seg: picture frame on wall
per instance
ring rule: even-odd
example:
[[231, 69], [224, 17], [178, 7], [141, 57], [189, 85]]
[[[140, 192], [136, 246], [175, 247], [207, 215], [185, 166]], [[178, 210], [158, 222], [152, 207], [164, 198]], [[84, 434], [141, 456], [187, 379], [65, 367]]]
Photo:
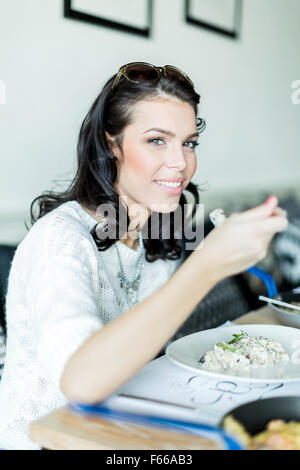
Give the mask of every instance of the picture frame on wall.
[[115, 0], [111, 1], [105, 0], [64, 0], [64, 17], [118, 30], [128, 33], [146, 37], [150, 37], [152, 29], [152, 22], [153, 0]]
[[242, 0], [185, 0], [185, 21], [190, 24], [204, 28], [213, 32], [221, 34], [233, 39], [237, 39], [240, 35], [241, 30]]

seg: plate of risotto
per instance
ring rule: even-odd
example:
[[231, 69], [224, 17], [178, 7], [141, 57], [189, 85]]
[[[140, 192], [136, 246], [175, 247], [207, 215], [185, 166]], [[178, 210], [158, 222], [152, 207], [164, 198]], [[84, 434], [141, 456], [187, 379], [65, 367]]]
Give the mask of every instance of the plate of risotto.
[[300, 380], [300, 330], [290, 327], [278, 325], [242, 325], [238, 326], [218, 328], [201, 331], [181, 338], [168, 345], [166, 352], [168, 359], [179, 366], [190, 370], [197, 374], [212, 378], [263, 383], [291, 382]]

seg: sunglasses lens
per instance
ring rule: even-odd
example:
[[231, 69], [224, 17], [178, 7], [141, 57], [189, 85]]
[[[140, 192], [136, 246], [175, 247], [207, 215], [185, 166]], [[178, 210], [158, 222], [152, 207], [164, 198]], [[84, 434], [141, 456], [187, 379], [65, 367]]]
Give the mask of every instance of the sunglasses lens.
[[193, 84], [189, 78], [178, 69], [172, 66], [166, 66], [165, 69], [167, 73], [171, 76], [172, 76], [178, 80], [180, 80], [184, 82], [188, 82], [193, 88]]
[[156, 68], [149, 66], [151, 65], [140, 64], [136, 64], [134, 65], [130, 65], [126, 67], [126, 74], [127, 76], [130, 80], [139, 82], [141, 80], [147, 80], [151, 81], [153, 80], [157, 80], [159, 76], [159, 74]]

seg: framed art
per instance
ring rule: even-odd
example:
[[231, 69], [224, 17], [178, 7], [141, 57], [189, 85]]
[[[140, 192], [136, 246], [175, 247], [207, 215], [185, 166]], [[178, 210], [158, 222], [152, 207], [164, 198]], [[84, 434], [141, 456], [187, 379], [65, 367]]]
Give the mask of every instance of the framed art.
[[86, 22], [105, 27], [129, 33], [147, 37], [151, 36], [152, 22], [152, 4], [153, 0], [115, 0], [111, 1], [107, 0], [64, 0], [64, 17]]
[[185, 0], [185, 20], [186, 22], [229, 37], [234, 39], [239, 37], [241, 28], [242, 0]]

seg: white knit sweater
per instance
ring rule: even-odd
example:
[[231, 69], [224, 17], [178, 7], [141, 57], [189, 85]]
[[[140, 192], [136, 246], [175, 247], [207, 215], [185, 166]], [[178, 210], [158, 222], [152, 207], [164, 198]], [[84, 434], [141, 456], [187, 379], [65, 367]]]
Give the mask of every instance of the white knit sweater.
[[[60, 390], [60, 378], [66, 363], [70, 357], [88, 337], [128, 309], [125, 294], [120, 288], [116, 274], [120, 268], [114, 245], [103, 252], [99, 252], [89, 231], [98, 222], [74, 200], [63, 204], [37, 221], [17, 248], [13, 261], [9, 277], [6, 304], [7, 326], [7, 339], [5, 365], [0, 386], [0, 448], [11, 449], [40, 449], [39, 445], [30, 440], [28, 436], [28, 423], [66, 404], [67, 400]], [[146, 261], [139, 290], [139, 301], [143, 300], [154, 292], [167, 281], [183, 260], [167, 261], [159, 259], [152, 263]], [[123, 265], [130, 280], [134, 276], [136, 260], [142, 247], [136, 251], [117, 241]]]

